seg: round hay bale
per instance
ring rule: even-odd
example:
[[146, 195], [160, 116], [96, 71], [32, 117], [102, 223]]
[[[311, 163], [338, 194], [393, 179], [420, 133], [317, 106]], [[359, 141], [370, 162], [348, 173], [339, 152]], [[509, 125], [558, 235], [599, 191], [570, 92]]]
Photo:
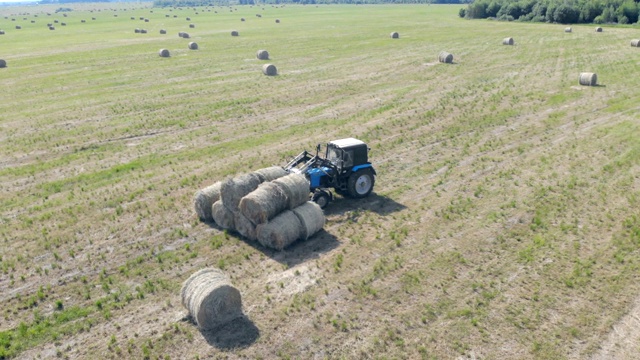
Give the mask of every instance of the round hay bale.
[[634, 47], [640, 47], [640, 39], [633, 39], [635, 40], [631, 40], [631, 46]]
[[5, 31], [4, 30], [0, 30], [0, 35], [5, 35]]
[[262, 69], [263, 73], [268, 76], [273, 76], [277, 75], [277, 68], [272, 64], [265, 64]]
[[280, 23], [280, 20], [279, 19], [275, 19], [275, 21], [276, 23]]
[[97, 19], [94, 17], [92, 17], [92, 20], [95, 21]]
[[86, 23], [86, 20], [82, 19], [81, 22], [82, 23]]
[[248, 194], [256, 189], [261, 182], [259, 178], [256, 174], [251, 173], [228, 179], [221, 184], [221, 199], [227, 208], [233, 211], [237, 211], [241, 199]]
[[300, 238], [302, 224], [296, 215], [291, 210], [286, 210], [267, 223], [258, 225], [256, 229], [257, 231], [257, 239], [260, 244], [266, 247], [281, 250], [283, 249]]
[[278, 166], [274, 166], [272, 167], [264, 168], [256, 170], [254, 173], [260, 178], [262, 182], [268, 181], [272, 181], [281, 177], [288, 175], [287, 171], [285, 171], [282, 167]]
[[54, 22], [55, 23], [59, 23], [59, 20], [55, 19]]
[[191, 50], [198, 50], [198, 44], [195, 42], [189, 42], [188, 47]]
[[241, 235], [249, 240], [253, 241], [257, 241], [257, 233], [256, 226], [240, 212], [234, 212], [234, 223], [236, 231]]
[[263, 16], [260, 14], [256, 14], [256, 17], [260, 18]]
[[135, 17], [130, 17], [130, 20], [135, 20]]
[[165, 34], [168, 32], [164, 29], [162, 29], [158, 32], [161, 34]]
[[514, 45], [514, 39], [511, 37], [506, 37], [508, 38], [504, 38], [502, 44], [505, 45]]
[[31, 23], [35, 23], [35, 20], [31, 20]]
[[62, 22], [61, 25], [62, 26], [66, 26], [67, 25], [66, 22]]
[[209, 330], [217, 328], [242, 315], [242, 305], [241, 296], [238, 290], [232, 285], [228, 276], [218, 269], [212, 268], [206, 268], [198, 271], [191, 275], [183, 284], [181, 291], [182, 304], [186, 308], [198, 327], [205, 330]]
[[269, 54], [267, 50], [258, 50], [256, 55], [257, 59], [262, 60], [268, 60], [269, 58]]
[[16, 25], [15, 28], [15, 29], [19, 29], [17, 30], [21, 29], [21, 26], [20, 25]]
[[142, 34], [146, 34], [147, 32], [147, 30], [145, 29], [140, 29], [140, 33]]
[[140, 33], [140, 29], [139, 28], [135, 28], [137, 29], [134, 29], [134, 33]]
[[209, 221], [213, 220], [211, 210], [213, 204], [220, 199], [220, 191], [222, 183], [221, 182], [217, 182], [213, 184], [197, 191], [194, 195], [194, 206], [196, 213], [201, 220], [205, 221]]
[[55, 30], [55, 27], [54, 26], [50, 26], [49, 29], [50, 30]]
[[602, 32], [603, 31], [602, 27], [596, 27], [595, 31], [598, 32]]
[[179, 31], [178, 36], [182, 38], [184, 33], [185, 32], [180, 32]]
[[168, 18], [171, 16], [169, 14], [165, 14], [165, 17]]
[[0, 59], [0, 68], [6, 68], [7, 66], [7, 64], [5, 60], [4, 59]]
[[241, 18], [241, 22], [244, 22], [245, 20], [245, 18]]
[[159, 52], [159, 56], [162, 57], [170, 57], [170, 53], [168, 49], [160, 49]]
[[301, 232], [300, 237], [302, 240], [306, 240], [323, 228], [325, 223], [325, 218], [322, 210], [319, 205], [314, 202], [309, 201], [304, 204], [292, 210], [292, 212], [299, 218], [301, 225]]
[[188, 33], [184, 32], [182, 34], [182, 38], [183, 38], [187, 39], [191, 37], [190, 36]]
[[189, 24], [189, 28], [195, 28], [195, 24]]
[[144, 17], [139, 17], [139, 20], [144, 20]]
[[175, 15], [174, 14], [173, 18], [177, 18], [179, 16]]
[[304, 175], [296, 174], [290, 174], [272, 181], [277, 185], [287, 197], [288, 202], [287, 207], [290, 210], [295, 208], [303, 204], [309, 200], [310, 190], [310, 184]]
[[239, 35], [238, 31], [234, 30], [235, 31], [231, 31], [231, 36], [239, 36]]
[[439, 62], [444, 63], [453, 63], [453, 55], [445, 51], [441, 51], [443, 52], [440, 52], [438, 58]]
[[150, 19], [146, 18], [145, 17], [144, 22], [149, 22], [149, 20]]
[[597, 74], [588, 72], [583, 72], [585, 73], [580, 73], [579, 81], [580, 85], [589, 86], [595, 86], [597, 83]]
[[191, 18], [190, 17], [186, 17], [186, 21], [191, 21]]
[[234, 217], [234, 213], [226, 207], [222, 200], [218, 200], [213, 204], [211, 209], [212, 217], [215, 223], [219, 226], [225, 229], [229, 229], [231, 230], [235, 229]]
[[391, 38], [394, 39], [398, 39], [399, 37], [399, 33], [397, 32], [391, 32], [390, 35]]
[[272, 182], [264, 182], [258, 186], [258, 188], [245, 196], [240, 201], [239, 208], [244, 217], [256, 225], [265, 223], [276, 216], [284, 210], [286, 210], [288, 205], [288, 200], [287, 196], [283, 191], [281, 187]]
[[572, 28], [570, 27], [566, 27], [564, 30], [565, 33], [570, 33], [572, 32]]

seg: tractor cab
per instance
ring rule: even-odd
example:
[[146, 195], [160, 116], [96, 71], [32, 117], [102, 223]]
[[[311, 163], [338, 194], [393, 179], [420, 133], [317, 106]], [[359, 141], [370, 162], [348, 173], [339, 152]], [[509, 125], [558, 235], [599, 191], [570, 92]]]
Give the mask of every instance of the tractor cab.
[[348, 139], [335, 140], [328, 143], [326, 150], [326, 159], [334, 165], [340, 174], [351, 171], [354, 166], [368, 164], [368, 148], [365, 142], [352, 138], [346, 138]]

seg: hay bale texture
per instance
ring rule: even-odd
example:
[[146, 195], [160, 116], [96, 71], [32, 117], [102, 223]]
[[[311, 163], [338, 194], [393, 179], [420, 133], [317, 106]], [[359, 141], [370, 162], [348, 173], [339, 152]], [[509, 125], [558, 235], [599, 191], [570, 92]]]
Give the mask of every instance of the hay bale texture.
[[252, 222], [240, 212], [233, 212], [234, 218], [234, 223], [235, 229], [239, 234], [252, 241], [257, 241], [257, 234], [256, 225]]
[[281, 250], [297, 240], [300, 237], [302, 224], [296, 215], [291, 210], [286, 210], [267, 223], [258, 225], [256, 228], [257, 232], [257, 239], [260, 244], [266, 247], [272, 248], [277, 250]]
[[220, 199], [221, 182], [217, 182], [213, 184], [202, 189], [197, 191], [194, 195], [194, 204], [195, 210], [199, 218], [204, 221], [209, 221], [213, 220], [211, 210], [214, 203]]
[[198, 50], [198, 44], [195, 42], [189, 42], [188, 47], [191, 50]]
[[225, 229], [234, 230], [235, 228], [234, 215], [233, 211], [229, 210], [224, 204], [222, 200], [217, 200], [212, 206], [212, 210], [211, 210], [213, 221], [219, 226]]
[[283, 167], [277, 166], [272, 167], [264, 168], [256, 170], [254, 173], [259, 177], [262, 182], [268, 181], [272, 181], [281, 177], [285, 176], [289, 173], [282, 168]]
[[391, 38], [394, 39], [398, 39], [399, 37], [399, 33], [397, 32], [391, 32], [390, 35]]
[[238, 207], [241, 199], [248, 194], [255, 190], [261, 182], [259, 176], [254, 173], [250, 173], [231, 178], [230, 178], [223, 182], [221, 186], [221, 199], [227, 208], [232, 211], [238, 211]]
[[511, 37], [506, 37], [508, 38], [504, 38], [502, 44], [505, 45], [514, 45], [514, 39]]
[[595, 86], [597, 83], [597, 74], [588, 72], [583, 72], [585, 73], [580, 73], [579, 81], [580, 85], [589, 86]]
[[255, 225], [266, 223], [283, 211], [287, 209], [289, 203], [289, 199], [280, 186], [272, 182], [264, 182], [258, 186], [258, 188], [242, 198], [239, 204], [240, 212]]
[[453, 55], [445, 51], [443, 51], [439, 53], [438, 58], [439, 62], [444, 63], [453, 63]]
[[272, 64], [264, 64], [262, 70], [264, 75], [270, 76], [274, 76], [277, 75], [277, 68]]
[[0, 68], [6, 68], [7, 66], [7, 64], [5, 60], [4, 59], [0, 59]]
[[297, 174], [290, 174], [273, 181], [274, 184], [278, 186], [287, 198], [287, 208], [290, 210], [295, 208], [303, 204], [309, 200], [310, 188], [310, 184], [304, 175]]
[[633, 39], [635, 40], [631, 40], [631, 46], [634, 47], [640, 47], [640, 39]]
[[324, 227], [325, 219], [323, 212], [319, 205], [314, 202], [309, 201], [304, 204], [292, 210], [292, 211], [298, 218], [301, 224], [301, 228], [300, 239], [306, 240]]
[[212, 268], [206, 268], [193, 273], [183, 284], [181, 290], [181, 298], [183, 306], [188, 310], [191, 316], [199, 328], [206, 330], [211, 330], [223, 325], [236, 318], [242, 316], [242, 304], [240, 292], [232, 285], [228, 276], [218, 269]]
[[258, 50], [256, 54], [257, 59], [262, 60], [268, 60], [269, 58], [269, 54], [267, 50]]
[[570, 27], [566, 27], [564, 30], [565, 33], [570, 33], [572, 32], [572, 28]]

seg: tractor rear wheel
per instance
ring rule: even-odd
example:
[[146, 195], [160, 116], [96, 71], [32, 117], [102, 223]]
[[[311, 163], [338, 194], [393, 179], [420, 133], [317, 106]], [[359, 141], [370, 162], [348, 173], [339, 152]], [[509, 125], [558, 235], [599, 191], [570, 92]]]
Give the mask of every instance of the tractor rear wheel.
[[374, 186], [375, 180], [373, 173], [370, 168], [364, 168], [366, 169], [361, 169], [350, 175], [348, 182], [348, 191], [350, 196], [354, 198], [363, 198], [369, 195], [372, 191]]

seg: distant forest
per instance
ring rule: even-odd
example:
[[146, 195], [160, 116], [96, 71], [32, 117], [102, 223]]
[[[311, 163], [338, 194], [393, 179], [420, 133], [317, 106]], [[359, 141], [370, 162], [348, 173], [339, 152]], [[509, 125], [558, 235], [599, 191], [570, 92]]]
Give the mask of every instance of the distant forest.
[[521, 0], [517, 1], [511, 0], [475, 0], [459, 12], [460, 17], [464, 17], [472, 19], [493, 18], [510, 21], [516, 20], [521, 21], [545, 22], [566, 24], [589, 23], [601, 24], [606, 23], [631, 24], [638, 22], [639, 12], [638, 2], [633, 0]]
[[207, 5], [211, 6], [247, 5], [278, 4], [467, 4], [468, 0], [153, 0], [154, 7], [177, 6], [200, 6]]

